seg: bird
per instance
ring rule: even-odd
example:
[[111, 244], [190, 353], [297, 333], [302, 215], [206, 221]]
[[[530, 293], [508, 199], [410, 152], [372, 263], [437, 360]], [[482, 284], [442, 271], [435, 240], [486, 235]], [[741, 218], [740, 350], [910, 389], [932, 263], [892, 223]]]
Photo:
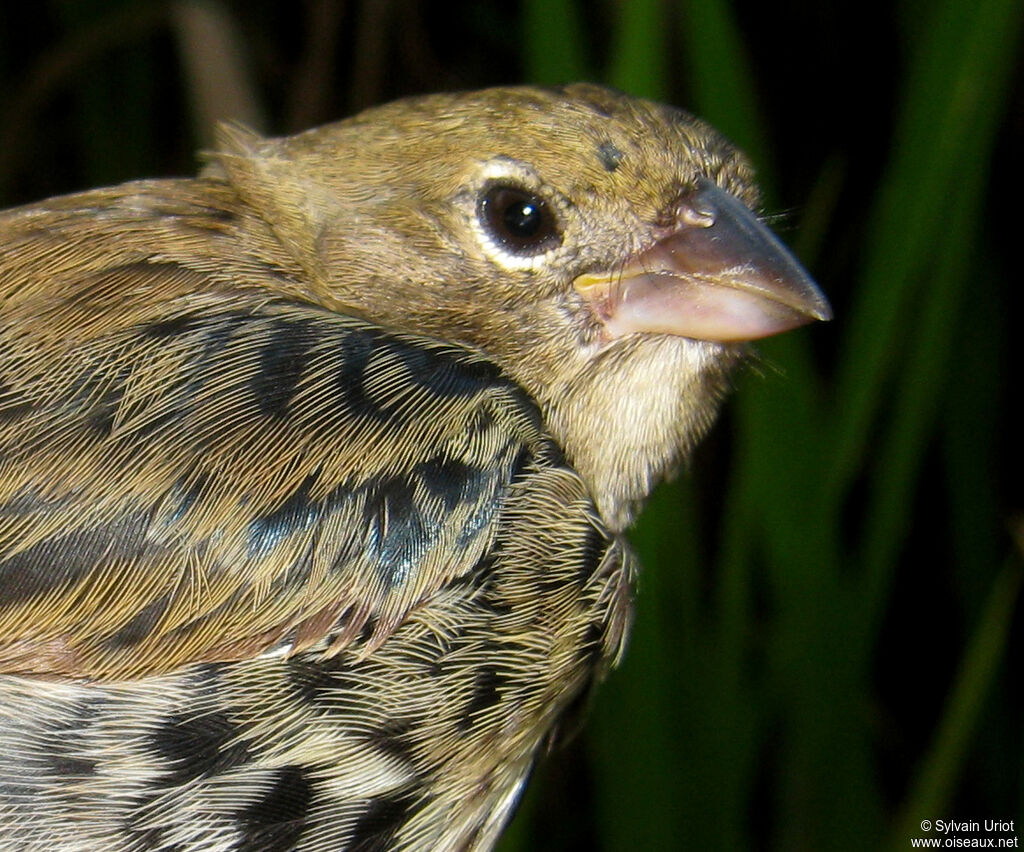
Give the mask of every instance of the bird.
[[45, 200], [0, 213], [0, 850], [246, 852], [492, 849], [513, 811], [532, 767], [624, 651], [638, 567], [625, 535], [654, 486], [680, 468], [711, 424], [737, 370], [750, 359], [750, 341], [832, 316], [827, 300], [801, 265], [763, 223], [754, 172], [744, 155], [705, 122], [680, 109], [587, 83], [548, 88], [517, 86], [409, 97], [291, 137], [267, 138], [237, 125], [224, 126], [197, 177], [141, 180]]

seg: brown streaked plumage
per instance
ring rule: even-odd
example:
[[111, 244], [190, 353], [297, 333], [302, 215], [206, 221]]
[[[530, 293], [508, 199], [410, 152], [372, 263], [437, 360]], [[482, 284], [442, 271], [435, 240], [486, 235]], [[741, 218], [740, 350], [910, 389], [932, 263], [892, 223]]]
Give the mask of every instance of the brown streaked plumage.
[[588, 85], [552, 90], [517, 88], [419, 98], [381, 107], [337, 124], [276, 141], [231, 128], [199, 179], [137, 182], [50, 200], [0, 215], [0, 850], [485, 850], [493, 846], [538, 751], [564, 711], [619, 657], [628, 627], [634, 567], [622, 534], [652, 486], [676, 467], [710, 423], [746, 340], [829, 315], [821, 294], [750, 212], [757, 197], [746, 161], [707, 126], [679, 111]]

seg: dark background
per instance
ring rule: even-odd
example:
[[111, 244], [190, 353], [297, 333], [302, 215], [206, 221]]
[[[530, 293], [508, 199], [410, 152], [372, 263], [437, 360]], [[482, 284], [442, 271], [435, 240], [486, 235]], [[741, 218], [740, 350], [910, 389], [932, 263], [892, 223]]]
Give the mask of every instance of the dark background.
[[[759, 344], [760, 363], [737, 381], [737, 393], [687, 473], [657, 493], [633, 537], [643, 558], [638, 620], [626, 662], [601, 689], [584, 730], [539, 769], [503, 850], [909, 849], [922, 820], [1014, 820], [1019, 838], [1024, 815], [1021, 582], [1024, 535], [1020, 401], [1019, 316], [1024, 79], [1019, 50], [1024, 5], [1017, 0], [919, 0], [821, 3], [817, 0], [430, 2], [424, 0], [180, 3], [51, 0], [0, 4], [0, 202], [6, 205], [133, 177], [192, 174], [214, 118], [234, 117], [279, 134], [335, 119], [369, 104], [411, 93], [503, 83], [591, 79], [690, 108], [710, 119], [753, 156], [766, 188], [766, 213], [832, 298], [836, 320]], [[1013, 837], [984, 831], [963, 838]]]

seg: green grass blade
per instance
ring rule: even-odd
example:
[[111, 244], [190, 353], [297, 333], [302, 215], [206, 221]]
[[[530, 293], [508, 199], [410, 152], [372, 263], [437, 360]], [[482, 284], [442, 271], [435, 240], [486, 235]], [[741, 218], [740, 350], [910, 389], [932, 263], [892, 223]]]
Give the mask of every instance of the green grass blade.
[[894, 374], [903, 369], [900, 343], [915, 323], [918, 305], [931, 297], [925, 272], [944, 234], [950, 208], [961, 202], [964, 164], [987, 158], [1020, 25], [1022, 7], [1018, 0], [952, 0], [932, 7], [932, 15], [912, 56], [890, 167], [883, 181], [869, 235], [863, 275], [850, 316], [838, 378], [836, 429], [829, 493], [836, 510], [862, 466], [884, 395]]
[[936, 428], [940, 394], [943, 388], [950, 349], [947, 342], [954, 337], [959, 305], [972, 270], [976, 244], [974, 223], [979, 210], [982, 185], [967, 178], [961, 182], [960, 202], [949, 214], [949, 228], [937, 250], [929, 281], [929, 297], [922, 301], [909, 349], [904, 360], [905, 370], [899, 375], [887, 426], [876, 456], [860, 563], [864, 584], [859, 600], [863, 606], [861, 627], [865, 632], [864, 641], [870, 645], [889, 592], [901, 543], [905, 538], [913, 515], [913, 497], [931, 434]]
[[[871, 496], [863, 536], [864, 626], [868, 643], [885, 604], [897, 554], [911, 517], [911, 500], [929, 437], [935, 429], [939, 395], [943, 387], [950, 342], [955, 336], [968, 286], [986, 286], [976, 281], [977, 230], [989, 164], [1015, 53], [1023, 8], [1012, 0], [951, 0], [936, 20], [921, 54], [920, 76], [946, 88], [911, 89], [907, 113], [922, 115], [912, 97], [942, 102], [941, 128], [929, 148], [918, 151], [922, 158], [946, 170], [943, 180], [929, 175], [923, 192], [943, 193], [943, 199], [933, 198], [942, 215], [929, 211], [923, 223], [908, 223], [905, 229], [887, 235], [880, 249], [891, 252], [904, 279], [891, 281], [892, 289], [917, 297], [913, 309], [904, 311], [901, 324], [888, 330], [905, 338], [900, 366], [888, 383], [895, 386], [894, 402], [875, 457]], [[887, 357], [881, 351], [856, 348], [868, 360], [867, 392], [849, 378], [856, 368], [845, 365], [841, 388], [837, 475], [850, 477], [855, 444], [862, 442], [843, 417], [870, 417], [871, 394], [881, 388], [870, 378]], [[864, 315], [887, 327], [894, 321], [892, 316], [878, 316], [874, 306], [863, 305], [849, 337], [867, 334]], [[864, 288], [871, 293], [881, 288], [885, 270], [869, 268]], [[927, 237], [911, 256], [898, 241], [901, 234], [913, 242]], [[901, 206], [916, 206], [915, 191], [908, 191]], [[907, 177], [895, 175], [889, 186], [906, 186]], [[954, 69], [933, 62], [933, 54], [941, 54]], [[893, 347], [894, 341], [875, 340], [873, 346]], [[908, 172], [916, 174], [918, 166], [907, 163]], [[853, 398], [860, 399], [856, 409], [850, 407]], [[919, 135], [907, 129], [907, 139]], [[891, 214], [886, 207], [879, 221]], [[946, 129], [953, 138], [942, 138]]]
[[611, 85], [633, 94], [662, 101], [668, 97], [668, 63], [667, 40], [668, 33], [664, 12], [664, 4], [658, 0], [619, 0], [615, 7], [618, 13], [617, 24], [613, 29], [612, 64], [606, 78]]
[[592, 71], [586, 56], [586, 42], [579, 8], [574, 0], [525, 0], [522, 15], [525, 78], [534, 84], [555, 85], [592, 78]]
[[924, 759], [903, 811], [896, 821], [890, 847], [895, 850], [907, 850], [910, 838], [925, 836], [920, 827], [921, 821], [947, 817], [952, 794], [980, 715], [999, 673], [1024, 575], [1018, 560], [1004, 568], [995, 580], [979, 624], [965, 653], [933, 743]]
[[684, 54], [692, 73], [692, 108], [745, 151], [758, 169], [762, 186], [769, 197], [773, 196], [772, 159], [764, 129], [766, 125], [760, 114], [754, 75], [730, 3], [723, 0], [688, 0], [683, 5], [681, 32]]

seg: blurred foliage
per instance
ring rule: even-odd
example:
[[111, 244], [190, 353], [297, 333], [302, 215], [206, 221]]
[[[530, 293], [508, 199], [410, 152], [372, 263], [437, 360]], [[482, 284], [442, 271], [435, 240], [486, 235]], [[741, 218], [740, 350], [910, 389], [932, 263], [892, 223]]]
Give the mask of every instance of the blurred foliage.
[[529, 81], [556, 83], [585, 77], [692, 108], [747, 149], [762, 175], [767, 211], [834, 301], [836, 321], [764, 342], [718, 426], [679, 481], [658, 490], [633, 537], [644, 563], [636, 627], [626, 662], [600, 690], [585, 730], [541, 765], [502, 850], [907, 849], [924, 819], [1024, 819], [1024, 713], [1020, 607], [1022, 520], [1020, 388], [1012, 322], [1023, 307], [1011, 260], [1024, 148], [1020, 47], [1024, 6], [1017, 0], [905, 0], [901, 2], [760, 4], [750, 0], [524, 0], [520, 4], [423, 0], [145, 3], [110, 0], [51, 0], [34, 4], [0, 3], [0, 199], [6, 204], [132, 177], [189, 173], [215, 119], [239, 117], [281, 133], [332, 119], [379, 100], [419, 91]]

